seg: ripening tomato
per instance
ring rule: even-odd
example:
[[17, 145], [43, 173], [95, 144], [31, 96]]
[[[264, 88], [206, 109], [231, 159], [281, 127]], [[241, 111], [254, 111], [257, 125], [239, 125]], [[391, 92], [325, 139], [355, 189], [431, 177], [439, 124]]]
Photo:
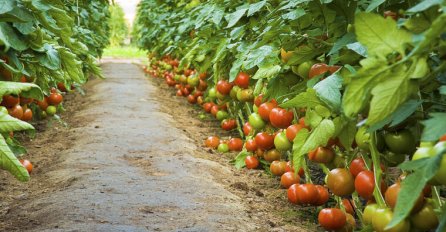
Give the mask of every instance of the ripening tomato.
[[270, 165], [270, 170], [272, 174], [276, 176], [280, 176], [284, 174], [285, 173], [286, 165], [286, 161], [282, 161], [274, 160]]
[[231, 138], [228, 143], [229, 149], [231, 151], [241, 151], [243, 147], [243, 140], [239, 138]]
[[248, 118], [249, 123], [254, 129], [259, 130], [265, 127], [265, 123], [262, 119], [260, 115], [257, 113], [252, 113]]
[[220, 143], [217, 148], [218, 151], [222, 153], [225, 153], [229, 151], [229, 147], [228, 144], [224, 143]]
[[187, 97], [187, 101], [191, 104], [196, 104], [197, 102], [196, 96], [195, 98], [193, 95], [188, 95]]
[[256, 98], [255, 96], [254, 102], [255, 106], [259, 107], [263, 102], [263, 95], [262, 94], [258, 95]]
[[258, 109], [258, 113], [263, 120], [265, 121], [269, 121], [270, 113], [277, 105], [277, 104], [270, 102], [265, 102], [260, 105]]
[[266, 132], [259, 132], [255, 137], [255, 141], [259, 149], [268, 150], [274, 147], [274, 135], [272, 135]]
[[234, 82], [236, 85], [242, 88], [248, 88], [249, 86], [249, 82], [250, 78], [249, 74], [242, 72], [240, 72], [237, 76]]
[[292, 121], [294, 117], [294, 115], [292, 112], [285, 109], [279, 108], [273, 108], [270, 113], [269, 116], [269, 120], [274, 127], [280, 128], [284, 129], [290, 126]]
[[410, 230], [410, 224], [408, 220], [404, 220], [395, 226], [390, 229], [386, 230], [385, 229], [392, 219], [393, 217], [393, 213], [391, 209], [387, 208], [378, 208], [375, 212], [372, 219], [372, 225], [374, 230], [378, 232], [409, 232]]
[[301, 117], [300, 119], [299, 117], [298, 123], [299, 121], [299, 125], [300, 125], [304, 128], [308, 128], [308, 127], [305, 122], [305, 117]]
[[206, 81], [200, 79], [199, 82], [197, 89], [200, 91], [205, 91], [207, 89], [208, 85]]
[[236, 120], [234, 119], [224, 119], [221, 123], [221, 128], [224, 130], [229, 131], [235, 129], [237, 126]]
[[48, 103], [51, 105], [57, 106], [59, 104], [63, 101], [63, 97], [60, 93], [54, 92], [50, 94], [48, 98]]
[[300, 176], [294, 172], [288, 171], [281, 176], [281, 184], [284, 188], [288, 188], [292, 185], [295, 184], [299, 184], [300, 180]]
[[274, 139], [274, 144], [276, 148], [277, 149], [282, 151], [286, 151], [291, 149], [292, 148], [292, 144], [288, 139], [286, 136], [285, 132], [280, 132], [282, 133], [277, 133], [277, 134]]
[[218, 82], [216, 86], [217, 90], [217, 91], [223, 95], [228, 95], [230, 92], [233, 86], [232, 84], [225, 80], [221, 80], [219, 81]]
[[294, 204], [299, 204], [299, 200], [297, 194], [297, 187], [300, 185], [298, 184], [293, 184], [288, 188], [287, 192], [287, 196], [289, 201], [290, 202]]
[[354, 202], [352, 200], [344, 198], [343, 200], [342, 198], [342, 205], [344, 206], [346, 213], [353, 215], [354, 215], [354, 207], [355, 209]]
[[316, 206], [321, 206], [328, 202], [329, 198], [329, 193], [327, 189], [323, 186], [319, 185], [315, 185], [316, 188], [318, 192], [318, 197], [314, 204]]
[[334, 151], [332, 149], [324, 147], [319, 147], [312, 151], [311, 151], [308, 153], [309, 159], [310, 160], [317, 163], [320, 163], [327, 164], [334, 160], [335, 155]]
[[245, 163], [247, 168], [250, 169], [254, 169], [258, 167], [259, 165], [259, 161], [257, 157], [255, 156], [247, 156], [245, 159]]
[[245, 136], [249, 136], [253, 130], [253, 129], [249, 122], [246, 122], [243, 126], [243, 132]]
[[64, 83], [60, 82], [57, 84], [57, 88], [62, 92], [68, 92], [68, 91]]
[[178, 89], [176, 93], [176, 96], [183, 96], [183, 93], [181, 89]]
[[350, 172], [346, 169], [342, 168], [337, 168], [330, 171], [327, 178], [327, 183], [328, 187], [331, 191], [334, 194], [338, 196], [345, 196], [349, 195], [353, 193], [355, 189], [354, 184], [354, 179]]
[[440, 137], [439, 141], [446, 141], [446, 134], [444, 134], [444, 135]]
[[308, 78], [311, 79], [319, 75], [325, 74], [325, 73], [329, 71], [329, 66], [327, 64], [323, 63], [317, 63], [312, 66], [311, 67], [309, 73]]
[[27, 170], [29, 174], [31, 173], [33, 169], [33, 165], [32, 164], [29, 160], [25, 159], [24, 160], [20, 160], [20, 162]]
[[421, 210], [417, 213], [411, 216], [410, 219], [411, 222], [414, 227], [422, 231], [429, 231], [434, 229], [438, 227], [439, 222], [438, 218], [431, 204], [427, 203], [426, 203]]
[[286, 132], [286, 136], [290, 142], [293, 142], [295, 137], [296, 137], [297, 133], [303, 128], [300, 124], [294, 124], [287, 127]]
[[270, 149], [272, 150], [269, 150], [263, 154], [263, 157], [266, 161], [271, 162], [275, 161], [276, 160], [280, 160], [282, 155], [279, 151], [275, 149]]
[[27, 122], [32, 120], [33, 116], [33, 113], [31, 109], [27, 108], [26, 108], [23, 113], [23, 115], [21, 119], [21, 120], [26, 121], [27, 121]]
[[318, 221], [321, 226], [325, 229], [329, 231], [336, 230], [343, 228], [345, 226], [347, 219], [345, 213], [341, 210], [337, 208], [325, 208], [320, 211], [318, 215]]
[[4, 95], [2, 100], [1, 105], [7, 107], [7, 108], [11, 108], [15, 106], [20, 103], [20, 98], [15, 96], [9, 95]]
[[9, 115], [15, 118], [20, 119], [23, 117], [23, 109], [21, 105], [18, 104], [11, 108], [8, 108], [8, 111]]
[[297, 196], [299, 203], [300, 204], [305, 205], [309, 204], [311, 205], [315, 204], [318, 200], [319, 196], [318, 193], [318, 189], [312, 184], [307, 184], [298, 185], [296, 189]]
[[[396, 205], [398, 199], [398, 195], [401, 189], [401, 184], [398, 182], [387, 188], [384, 195], [386, 203], [391, 209], [394, 209]], [[421, 193], [414, 205], [411, 211], [412, 214], [416, 213], [421, 210], [424, 204], [424, 195], [425, 194]]]
[[248, 139], [247, 141], [246, 139], [245, 147], [247, 151], [251, 152], [255, 152], [257, 150], [257, 146], [255, 140], [253, 139]]
[[369, 225], [372, 224], [372, 221], [375, 213], [379, 207], [376, 203], [371, 203], [373, 204], [369, 204], [364, 208], [363, 215], [363, 222], [365, 225]]
[[220, 143], [220, 141], [219, 137], [215, 136], [212, 136], [208, 137], [205, 141], [205, 146], [211, 148], [215, 148], [213, 149], [217, 148]]
[[217, 112], [218, 114], [219, 108], [217, 105], [213, 105], [211, 108], [211, 111], [210, 111], [213, 116], [216, 117]]
[[358, 157], [359, 158], [356, 158], [351, 162], [349, 170], [350, 170], [351, 174], [355, 177], [361, 172], [365, 170], [367, 170], [365, 162], [362, 158]]
[[210, 113], [211, 109], [214, 104], [210, 102], [207, 102], [203, 104], [203, 108], [205, 112]]

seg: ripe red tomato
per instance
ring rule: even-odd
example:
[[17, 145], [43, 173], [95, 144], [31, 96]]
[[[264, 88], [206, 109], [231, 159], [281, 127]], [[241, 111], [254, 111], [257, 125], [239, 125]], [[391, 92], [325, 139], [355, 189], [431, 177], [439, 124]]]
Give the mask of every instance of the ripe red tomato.
[[304, 184], [297, 186], [296, 190], [297, 192], [297, 197], [299, 201], [299, 204], [303, 204], [304, 205], [308, 204], [312, 205], [316, 203], [318, 201], [319, 197], [318, 193], [319, 193], [317, 188], [312, 184]]
[[20, 104], [23, 105], [29, 104], [33, 102], [33, 99], [31, 98], [20, 97]]
[[176, 93], [176, 96], [183, 96], [183, 93], [181, 89], [178, 89]]
[[213, 116], [215, 117], [219, 110], [219, 107], [217, 105], [213, 105], [211, 108], [211, 111], [210, 111]]
[[229, 149], [231, 151], [241, 151], [243, 147], [243, 140], [239, 138], [231, 138], [228, 143]]
[[55, 106], [59, 104], [63, 101], [63, 96], [60, 94], [56, 92], [54, 92], [50, 94], [48, 98], [48, 102], [50, 105], [54, 105]]
[[356, 158], [351, 162], [350, 166], [349, 171], [350, 169], [351, 174], [355, 177], [361, 172], [365, 170], [367, 170], [366, 167], [365, 161], [361, 158]]
[[218, 82], [216, 86], [218, 92], [220, 92], [220, 94], [224, 95], [228, 95], [230, 92], [233, 86], [232, 84], [225, 80], [222, 80], [218, 81]]
[[254, 152], [257, 150], [257, 146], [255, 140], [253, 139], [248, 139], [245, 144], [245, 147], [247, 151]]
[[440, 137], [439, 141], [446, 141], [446, 134], [444, 134], [444, 135]]
[[20, 103], [20, 99], [21, 98], [10, 95], [7, 95], [3, 96], [3, 101], [2, 99], [1, 105], [7, 107], [7, 108], [11, 108], [15, 106]]
[[373, 192], [375, 187], [374, 177], [374, 173], [371, 171], [366, 170], [361, 172], [356, 176], [355, 181], [355, 188], [359, 195], [360, 196], [366, 200], [370, 200], [373, 196]]
[[241, 72], [237, 75], [237, 76], [234, 82], [236, 85], [242, 88], [247, 88], [249, 87], [249, 83], [250, 77], [247, 73]]
[[[286, 168], [286, 172], [292, 171], [290, 172], [295, 172], [294, 167], [292, 165], [291, 161], [288, 161], [287, 164]], [[301, 167], [299, 170], [298, 175], [302, 177], [303, 175], [304, 177], [304, 169]]]
[[270, 113], [277, 105], [277, 104], [270, 102], [265, 102], [260, 105], [258, 109], [258, 113], [264, 121], [269, 121], [269, 117]]
[[289, 201], [290, 202], [294, 204], [299, 204], [299, 200], [297, 194], [297, 187], [300, 185], [298, 184], [293, 184], [288, 188], [287, 192], [287, 196]]
[[286, 135], [289, 141], [292, 142], [293, 142], [295, 137], [299, 131], [303, 128], [300, 124], [292, 124], [294, 125], [290, 125], [286, 130]]
[[203, 104], [203, 109], [206, 111], [204, 112], [210, 113], [211, 109], [214, 104], [209, 102]]
[[255, 137], [255, 141], [259, 149], [268, 150], [274, 147], [274, 135], [264, 132], [259, 132]]
[[64, 83], [59, 82], [57, 85], [57, 88], [62, 92], [68, 92], [66, 87], [65, 87]]
[[253, 130], [253, 129], [249, 122], [246, 122], [243, 126], [243, 132], [245, 136], [246, 136], [250, 135]]
[[346, 223], [347, 219], [345, 214], [342, 210], [335, 208], [325, 208], [320, 211], [318, 215], [318, 221], [321, 226], [325, 229], [329, 231], [336, 230], [343, 228]]
[[187, 99], [190, 104], [194, 104], [197, 103], [197, 100], [195, 96], [193, 95], [189, 95], [188, 94]]
[[258, 167], [259, 165], [259, 161], [257, 157], [255, 156], [247, 156], [245, 159], [245, 163], [247, 168], [250, 169], [254, 169]]
[[306, 126], [305, 121], [305, 117], [301, 117], [300, 119], [299, 117], [299, 124], [304, 128], [308, 128], [308, 126]]
[[11, 108], [8, 108], [8, 111], [9, 115], [15, 118], [20, 119], [23, 117], [23, 109], [21, 105], [18, 104]]
[[237, 127], [237, 124], [235, 119], [224, 119], [221, 123], [221, 128], [224, 130], [228, 131], [232, 130]]
[[27, 121], [27, 122], [32, 120], [33, 116], [33, 113], [31, 109], [27, 108], [26, 108], [23, 113], [23, 115], [21, 119], [21, 120], [26, 121]]
[[350, 172], [346, 169], [342, 168], [337, 168], [330, 171], [327, 178], [327, 183], [328, 187], [331, 191], [334, 194], [338, 196], [344, 196], [349, 195], [353, 193], [355, 189], [354, 183], [354, 179]]
[[295, 172], [287, 171], [281, 177], [281, 184], [284, 188], [288, 188], [292, 185], [295, 184], [299, 184], [300, 180], [300, 176], [299, 175], [294, 173]]
[[327, 64], [323, 63], [316, 63], [310, 68], [309, 75], [309, 79], [311, 79], [317, 76], [325, 73], [329, 71], [329, 66]]
[[24, 160], [20, 160], [21, 164], [26, 168], [29, 174], [31, 173], [33, 169], [33, 165], [32, 164], [29, 160], [25, 159]]
[[345, 209], [346, 213], [353, 215], [354, 215], [354, 204], [352, 200], [344, 198], [343, 200], [342, 198], [342, 203]]
[[[401, 189], [401, 184], [398, 182], [394, 184], [387, 188], [384, 195], [386, 203], [389, 207], [393, 209], [396, 205], [398, 197], [399, 192]], [[416, 213], [422, 209], [424, 204], [424, 195], [425, 194], [421, 193], [414, 205], [411, 212], [412, 214]]]
[[204, 91], [206, 90], [208, 86], [206, 81], [200, 79], [199, 82], [199, 84], [197, 88], [199, 91]]
[[335, 154], [332, 149], [324, 147], [319, 147], [314, 150], [309, 152], [309, 154], [308, 155], [310, 160], [317, 163], [322, 163], [326, 164], [331, 162], [334, 159], [335, 155]]
[[272, 174], [276, 176], [280, 176], [284, 174], [285, 173], [286, 165], [286, 161], [282, 161], [274, 160], [270, 165], [270, 170]]
[[263, 102], [263, 96], [261, 93], [259, 96], [255, 97], [254, 102], [255, 106], [259, 107]]
[[269, 116], [269, 120], [273, 126], [284, 129], [290, 126], [292, 121], [294, 117], [294, 114], [290, 111], [280, 108], [273, 108], [270, 113]]
[[215, 148], [213, 149], [217, 148], [220, 143], [220, 141], [219, 137], [215, 136], [212, 136], [208, 137], [205, 141], [205, 146], [211, 148]]
[[315, 185], [316, 188], [318, 192], [318, 197], [314, 204], [316, 206], [321, 206], [328, 202], [329, 198], [329, 193], [327, 189], [323, 186], [319, 185]]

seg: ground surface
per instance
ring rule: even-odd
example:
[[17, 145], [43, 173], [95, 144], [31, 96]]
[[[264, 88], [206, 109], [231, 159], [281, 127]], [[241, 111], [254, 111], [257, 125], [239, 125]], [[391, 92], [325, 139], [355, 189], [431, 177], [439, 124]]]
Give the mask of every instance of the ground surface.
[[300, 221], [300, 211], [286, 203], [285, 190], [278, 189], [278, 182], [259, 171], [236, 170], [228, 163], [229, 158], [201, 147], [202, 139], [210, 135], [217, 125], [211, 120], [196, 120], [196, 110], [186, 105], [185, 100], [176, 98], [160, 84], [160, 80], [147, 79], [137, 65], [120, 61], [116, 63], [107, 62], [102, 66], [107, 80], [91, 80], [85, 87], [86, 96], [70, 94], [66, 105], [67, 111], [61, 115], [70, 127], [64, 127], [56, 122], [46, 129], [46, 125], [37, 125], [40, 131], [34, 139], [24, 139], [35, 168], [30, 183], [18, 183], [8, 173], [0, 172], [0, 231], [314, 231], [315, 229]]

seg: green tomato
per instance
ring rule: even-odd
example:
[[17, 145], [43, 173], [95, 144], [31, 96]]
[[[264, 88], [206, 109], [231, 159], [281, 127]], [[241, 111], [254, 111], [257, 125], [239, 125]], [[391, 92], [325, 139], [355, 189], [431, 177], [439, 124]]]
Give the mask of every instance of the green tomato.
[[251, 89], [243, 89], [239, 91], [238, 91], [237, 95], [237, 99], [240, 101], [245, 102], [252, 101], [254, 99], [253, 90]]
[[305, 79], [308, 79], [309, 72], [311, 68], [316, 62], [312, 61], [307, 61], [300, 64], [297, 69], [297, 73], [295, 73]]
[[221, 94], [220, 92], [216, 91], [216, 95], [217, 99], [222, 100], [226, 99], [226, 95]]
[[286, 151], [291, 149], [292, 148], [292, 144], [288, 139], [286, 136], [285, 132], [280, 132], [282, 133], [277, 134], [274, 139], [274, 144], [276, 149], [280, 151]]
[[237, 99], [238, 97], [238, 95], [241, 90], [242, 89], [238, 86], [234, 86], [231, 90], [230, 93], [230, 97], [233, 99]]
[[189, 76], [187, 79], [187, 83], [192, 86], [194, 87], [198, 86], [199, 82], [200, 79], [199, 79], [198, 75], [193, 75], [195, 76]]
[[415, 139], [411, 132], [405, 129], [397, 132], [390, 132], [385, 134], [384, 137], [385, 142], [387, 146], [392, 152], [402, 154], [408, 154], [412, 153], [415, 149], [416, 144]]
[[367, 128], [365, 127], [360, 127], [355, 135], [355, 139], [357, 146], [361, 149], [365, 151], [369, 151], [370, 137], [370, 133], [367, 132]]
[[259, 130], [265, 127], [266, 124], [265, 123], [261, 117], [258, 113], [252, 113], [248, 118], [248, 120], [250, 124], [254, 129]]
[[225, 153], [229, 151], [229, 147], [228, 144], [222, 143], [218, 145], [217, 150], [222, 153]]
[[434, 229], [438, 226], [439, 222], [438, 218], [431, 204], [425, 204], [423, 208], [418, 212], [410, 217], [410, 220], [413, 226], [418, 229], [422, 231], [428, 231]]
[[52, 116], [56, 114], [57, 112], [57, 108], [54, 106], [51, 105], [47, 107], [46, 111], [47, 115]]
[[434, 146], [432, 154], [435, 155], [443, 151], [443, 155], [440, 165], [440, 166], [436, 174], [433, 179], [439, 183], [439, 184], [446, 185], [446, 152], [444, 152], [444, 151], [446, 148], [446, 141], [445, 141], [437, 143], [435, 146]]
[[382, 156], [383, 157], [385, 161], [387, 161], [388, 166], [393, 167], [395, 167], [405, 161], [406, 155], [404, 154], [397, 154], [390, 151], [386, 151]]
[[47, 115], [46, 111], [41, 111], [40, 114], [40, 118], [45, 119], [43, 118], [47, 118], [48, 115]]
[[258, 113], [258, 107], [255, 105], [253, 105], [253, 112]]
[[216, 97], [217, 92], [214, 86], [213, 88], [209, 89], [209, 90], [208, 94], [210, 98], [215, 99]]
[[216, 116], [217, 120], [221, 121], [229, 117], [229, 114], [225, 111], [221, 110], [217, 112]]
[[409, 232], [410, 230], [410, 224], [408, 220], [405, 220], [401, 222], [395, 226], [390, 229], [385, 229], [392, 219], [393, 217], [393, 213], [391, 209], [389, 208], [378, 208], [373, 215], [372, 221], [372, 225], [375, 231], [378, 232]]
[[363, 212], [363, 220], [364, 224], [368, 225], [372, 224], [372, 220], [375, 213], [378, 208], [378, 205], [376, 204], [368, 204], [365, 208]]
[[180, 82], [181, 75], [176, 74], [176, 76], [175, 74], [173, 79], [178, 82], [179, 80]]

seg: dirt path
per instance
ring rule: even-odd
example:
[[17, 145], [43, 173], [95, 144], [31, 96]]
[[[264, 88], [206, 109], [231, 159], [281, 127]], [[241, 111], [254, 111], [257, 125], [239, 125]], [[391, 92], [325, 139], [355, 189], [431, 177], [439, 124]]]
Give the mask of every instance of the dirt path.
[[[223, 156], [213, 160], [203, 159], [212, 154], [197, 145], [202, 128], [195, 131], [188, 131], [194, 123], [202, 123], [190, 118], [183, 108], [174, 107], [178, 102], [159, 90], [155, 83], [148, 82], [143, 73], [136, 65], [125, 63], [105, 63], [103, 67], [106, 80], [93, 80], [86, 85], [86, 97], [77, 96], [67, 108], [69, 112], [63, 115], [71, 127], [65, 128], [58, 126], [38, 134], [36, 139], [27, 143], [36, 167], [31, 182], [24, 184], [16, 183], [8, 174], [0, 173], [0, 230], [5, 231], [258, 231], [283, 230], [306, 231], [299, 226], [286, 223], [271, 211], [272, 205], [263, 202], [270, 194], [251, 186], [248, 180], [258, 181], [261, 172], [244, 173], [241, 177], [232, 170]], [[278, 189], [270, 182], [264, 182], [266, 188]], [[159, 104], [164, 101], [172, 101], [165, 104]]]

